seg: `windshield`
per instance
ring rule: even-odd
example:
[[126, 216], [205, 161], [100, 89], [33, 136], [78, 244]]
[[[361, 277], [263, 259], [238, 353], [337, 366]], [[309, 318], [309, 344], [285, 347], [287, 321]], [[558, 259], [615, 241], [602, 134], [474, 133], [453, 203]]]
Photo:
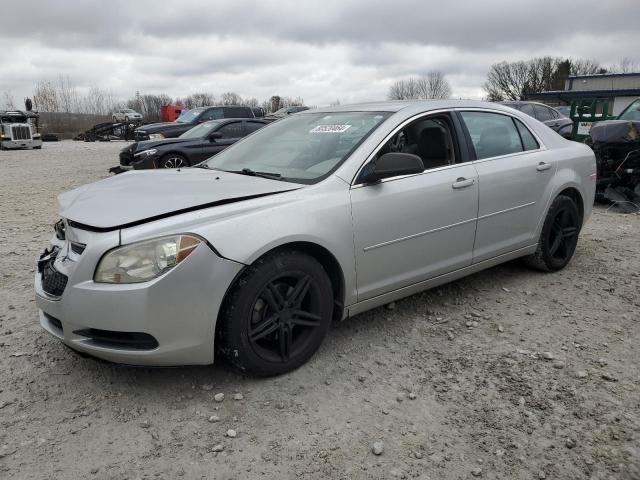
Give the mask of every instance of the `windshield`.
[[271, 124], [208, 160], [205, 165], [210, 168], [237, 172], [246, 169], [253, 171], [279, 175], [281, 180], [302, 183], [315, 183], [338, 167], [365, 138], [390, 115], [386, 112], [340, 112], [338, 113], [319, 113], [295, 115]]
[[183, 112], [175, 121], [179, 123], [191, 123], [199, 116], [203, 109], [199, 108], [200, 109], [194, 109], [186, 111], [183, 111]]
[[629, 120], [636, 121], [640, 120], [640, 99], [637, 99], [626, 108], [618, 118], [620, 120]]
[[125, 109], [124, 108], [123, 113], [137, 113], [133, 110], [129, 109]]
[[207, 136], [218, 126], [220, 122], [216, 121], [209, 121], [198, 125], [185, 132], [178, 137], [183, 138], [189, 138], [194, 139], [199, 138], [203, 138]]

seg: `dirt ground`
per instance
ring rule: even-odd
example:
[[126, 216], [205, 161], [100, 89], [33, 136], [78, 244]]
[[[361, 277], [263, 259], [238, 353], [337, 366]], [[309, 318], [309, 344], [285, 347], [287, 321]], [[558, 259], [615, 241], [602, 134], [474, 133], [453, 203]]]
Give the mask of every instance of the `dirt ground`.
[[[65, 143], [45, 144], [42, 151], [0, 152], [0, 479], [139, 479], [143, 478], [234, 479], [257, 478], [365, 479], [400, 478], [441, 479], [490, 478], [511, 479], [640, 479], [640, 216], [616, 214], [599, 207], [582, 233], [575, 258], [567, 269], [555, 274], [535, 273], [513, 262], [335, 324], [318, 354], [306, 365], [291, 374], [266, 380], [242, 376], [225, 365], [163, 369], [123, 367], [77, 356], [39, 327], [32, 286], [35, 260], [52, 235], [52, 224], [57, 218], [55, 196], [62, 191], [107, 176], [123, 143]], [[379, 456], [371, 451], [376, 441], [383, 450]], [[222, 402], [213, 401], [218, 392], [226, 395]]]

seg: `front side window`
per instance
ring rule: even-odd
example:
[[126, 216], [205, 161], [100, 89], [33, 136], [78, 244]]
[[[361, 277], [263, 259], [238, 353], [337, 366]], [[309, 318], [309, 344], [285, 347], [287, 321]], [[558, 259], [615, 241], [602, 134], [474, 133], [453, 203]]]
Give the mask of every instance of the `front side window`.
[[235, 144], [208, 160], [205, 165], [210, 168], [236, 172], [247, 169], [257, 172], [269, 173], [281, 180], [302, 183], [316, 183], [337, 168], [370, 133], [374, 130], [389, 116], [389, 112], [335, 112], [293, 115], [271, 124], [257, 131], [249, 137]]
[[241, 122], [235, 122], [224, 125], [218, 130], [222, 135], [221, 139], [236, 139], [242, 137], [243, 135], [242, 125]]
[[380, 156], [386, 153], [398, 152], [418, 155], [422, 160], [425, 170], [439, 167], [455, 163], [456, 159], [455, 139], [451, 125], [447, 117], [430, 117], [417, 120], [406, 126], [392, 137], [379, 151], [377, 155]]
[[203, 112], [202, 116], [198, 120], [203, 121], [215, 120], [224, 118], [224, 116], [222, 108], [215, 108], [207, 110], [204, 114]]
[[523, 148], [519, 133], [511, 117], [506, 115], [487, 112], [468, 111], [460, 113], [468, 132], [471, 138], [477, 159], [481, 159], [522, 152]]

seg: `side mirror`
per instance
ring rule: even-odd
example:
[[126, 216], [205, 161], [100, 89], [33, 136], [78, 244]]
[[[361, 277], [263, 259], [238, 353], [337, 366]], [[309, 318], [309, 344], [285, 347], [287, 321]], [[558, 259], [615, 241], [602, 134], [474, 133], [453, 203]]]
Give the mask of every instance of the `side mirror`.
[[217, 141], [215, 140], [220, 139], [224, 136], [223, 135], [221, 132], [217, 131], [216, 132], [212, 132], [209, 136], [209, 140], [212, 142]]
[[361, 180], [365, 183], [374, 183], [386, 178], [403, 175], [407, 175], [421, 173], [424, 171], [424, 165], [421, 158], [414, 154], [393, 152], [395, 153], [387, 153], [366, 165], [361, 175]]

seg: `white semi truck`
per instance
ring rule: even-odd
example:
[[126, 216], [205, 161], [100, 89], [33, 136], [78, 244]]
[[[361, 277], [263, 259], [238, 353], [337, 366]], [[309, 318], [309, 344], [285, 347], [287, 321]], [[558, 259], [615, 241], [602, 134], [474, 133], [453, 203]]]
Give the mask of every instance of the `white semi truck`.
[[42, 139], [40, 134], [37, 130], [38, 113], [27, 111], [14, 110], [12, 111], [0, 111], [0, 150], [15, 149], [42, 149]]

